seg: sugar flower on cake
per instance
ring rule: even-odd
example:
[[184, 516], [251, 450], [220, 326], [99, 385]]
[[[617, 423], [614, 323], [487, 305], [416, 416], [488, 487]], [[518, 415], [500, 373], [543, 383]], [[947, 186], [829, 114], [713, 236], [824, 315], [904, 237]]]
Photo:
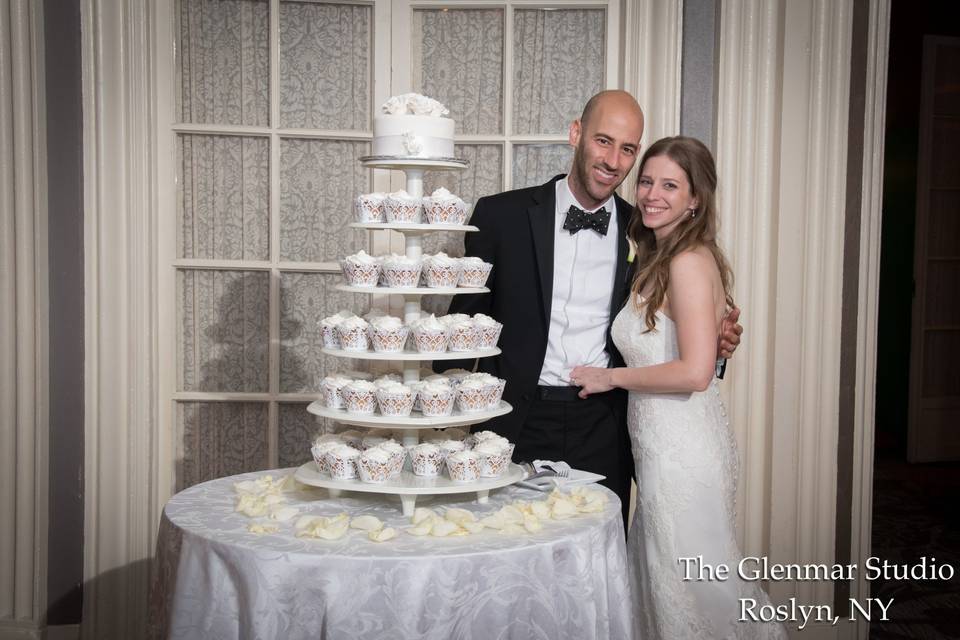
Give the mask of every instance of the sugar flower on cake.
[[413, 115], [422, 115], [440, 117], [448, 115], [449, 111], [443, 104], [431, 98], [415, 93], [406, 93], [389, 98], [380, 108], [385, 114], [396, 115], [408, 114]]

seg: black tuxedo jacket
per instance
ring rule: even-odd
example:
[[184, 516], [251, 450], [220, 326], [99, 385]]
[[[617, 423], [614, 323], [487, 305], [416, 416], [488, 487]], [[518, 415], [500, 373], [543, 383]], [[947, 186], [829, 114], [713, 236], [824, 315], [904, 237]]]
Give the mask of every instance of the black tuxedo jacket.
[[[469, 222], [480, 230], [465, 235], [465, 255], [479, 257], [493, 265], [487, 284], [491, 293], [454, 296], [449, 313], [488, 314], [504, 325], [499, 342], [502, 354], [496, 357], [479, 359], [478, 369], [507, 380], [503, 399], [515, 407], [512, 413], [483, 424], [516, 443], [531, 401], [534, 399], [547, 347], [552, 297], [556, 205], [555, 182], [564, 176], [559, 175], [544, 185], [501, 193], [479, 199]], [[624, 304], [629, 290], [628, 245], [625, 232], [633, 207], [616, 195], [618, 246], [614, 282], [597, 282], [595, 286], [609, 289], [610, 323]], [[611, 356], [611, 366], [623, 366], [623, 359], [613, 344], [608, 325], [606, 350]], [[625, 393], [611, 393], [616, 413], [625, 418]], [[454, 363], [439, 361], [434, 366], [440, 370], [456, 366], [472, 369], [473, 362]]]

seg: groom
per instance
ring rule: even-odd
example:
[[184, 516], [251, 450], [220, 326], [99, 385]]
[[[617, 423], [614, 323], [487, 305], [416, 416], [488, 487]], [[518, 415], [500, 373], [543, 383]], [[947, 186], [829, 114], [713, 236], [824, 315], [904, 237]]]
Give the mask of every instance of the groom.
[[[564, 460], [573, 467], [607, 476], [603, 484], [617, 493], [627, 513], [633, 464], [626, 424], [626, 392], [618, 389], [580, 399], [568, 375], [576, 365], [623, 367], [623, 360], [610, 337], [610, 324], [627, 299], [630, 283], [626, 229], [633, 207], [614, 193], [638, 159], [645, 117], [634, 97], [623, 91], [603, 91], [589, 100], [579, 120], [572, 122], [568, 137], [575, 151], [570, 172], [543, 185], [479, 198], [470, 221], [479, 231], [465, 235], [465, 253], [494, 264], [488, 280], [489, 294], [454, 296], [449, 313], [486, 314], [504, 324], [500, 340], [501, 356], [479, 359], [479, 370], [506, 379], [504, 398], [514, 410], [483, 425], [516, 443], [515, 460]], [[725, 332], [728, 355], [739, 339], [733, 331]]]

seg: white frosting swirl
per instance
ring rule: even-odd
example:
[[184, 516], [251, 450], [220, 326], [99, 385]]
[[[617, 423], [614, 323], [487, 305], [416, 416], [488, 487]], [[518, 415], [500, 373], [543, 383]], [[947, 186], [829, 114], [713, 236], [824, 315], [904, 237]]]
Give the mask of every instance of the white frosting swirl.
[[361, 250], [357, 253], [346, 257], [345, 259], [355, 264], [373, 265], [379, 262], [378, 258], [369, 255], [363, 250]]
[[390, 331], [400, 330], [403, 326], [403, 321], [396, 317], [390, 316], [381, 316], [370, 319], [370, 323], [375, 330]]
[[361, 380], [356, 380], [343, 387], [346, 389], [353, 392], [370, 392], [375, 391], [376, 387], [373, 383]]
[[449, 111], [443, 104], [436, 100], [413, 92], [390, 97], [381, 107], [382, 113], [393, 115], [422, 115], [440, 117], [447, 115]]
[[339, 325], [342, 330], [346, 330], [367, 329], [369, 326], [367, 322], [361, 318], [356, 316], [343, 320]]

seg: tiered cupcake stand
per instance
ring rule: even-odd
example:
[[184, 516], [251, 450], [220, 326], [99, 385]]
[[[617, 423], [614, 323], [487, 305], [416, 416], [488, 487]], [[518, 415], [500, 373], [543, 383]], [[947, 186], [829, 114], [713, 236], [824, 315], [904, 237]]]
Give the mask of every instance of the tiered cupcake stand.
[[[382, 483], [365, 483], [358, 480], [337, 480], [319, 472], [312, 461], [301, 466], [294, 476], [303, 484], [326, 488], [335, 494], [345, 490], [393, 495], [399, 496], [404, 516], [413, 515], [417, 496], [476, 492], [480, 503], [486, 503], [490, 490], [513, 484], [522, 479], [524, 474], [519, 466], [511, 462], [499, 478], [481, 478], [474, 482], [456, 482], [444, 476], [424, 477], [414, 475], [407, 464], [401, 474]], [[402, 444], [410, 447], [419, 443], [419, 430], [473, 425], [510, 412], [513, 408], [502, 400], [497, 408], [480, 412], [461, 412], [456, 407], [452, 415], [441, 417], [424, 417], [415, 411], [408, 417], [351, 414], [342, 409], [329, 409], [318, 400], [308, 406], [309, 412], [347, 425], [403, 431]], [[426, 355], [410, 350], [399, 353], [362, 352], [323, 348], [325, 355], [362, 360], [397, 361], [402, 363], [404, 384], [419, 380], [421, 363], [433, 360], [463, 360], [494, 356], [500, 353], [500, 348]], [[428, 169], [463, 170], [467, 165], [466, 161], [455, 159], [424, 159], [368, 156], [360, 159], [364, 167], [403, 170], [406, 178], [406, 190], [412, 197], [423, 197], [423, 172]], [[425, 295], [453, 295], [486, 293], [488, 288], [418, 288], [362, 287], [339, 284], [338, 290], [355, 293], [403, 295], [404, 301], [404, 322], [409, 326], [421, 316], [421, 298]], [[467, 225], [397, 224], [388, 223], [352, 223], [351, 227], [369, 230], [396, 230], [404, 235], [406, 257], [419, 260], [422, 256], [422, 235], [440, 231], [477, 232], [477, 227]]]

